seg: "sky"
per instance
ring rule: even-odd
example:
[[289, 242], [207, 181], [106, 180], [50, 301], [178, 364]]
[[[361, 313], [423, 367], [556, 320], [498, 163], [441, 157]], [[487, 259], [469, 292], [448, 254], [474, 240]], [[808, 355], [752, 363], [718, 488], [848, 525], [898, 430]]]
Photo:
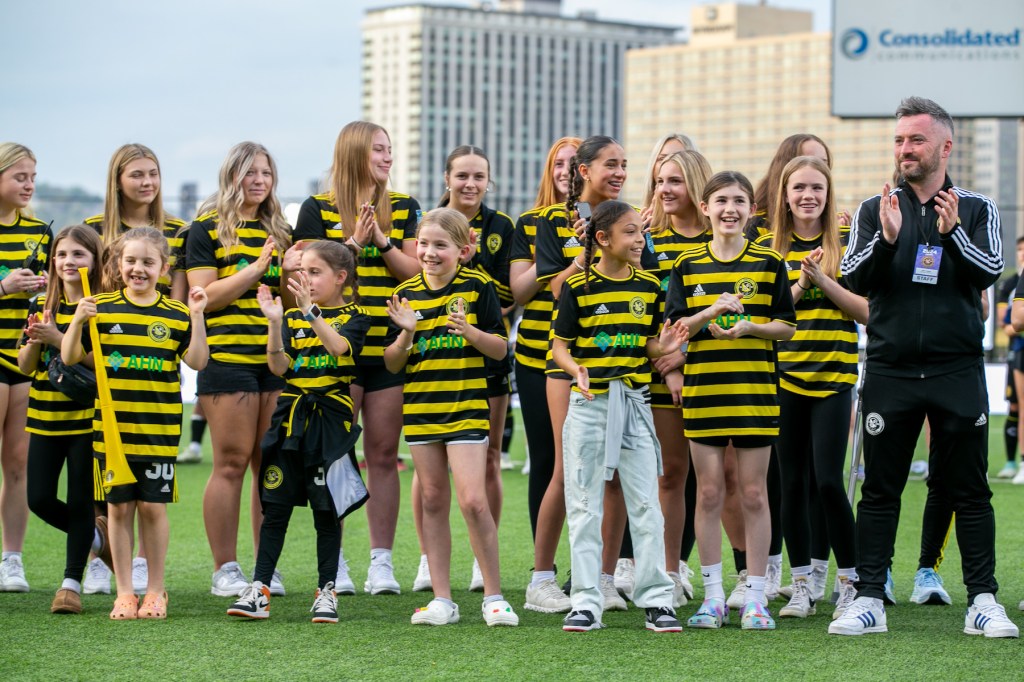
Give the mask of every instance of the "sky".
[[[0, 110], [0, 141], [17, 141], [32, 148], [38, 159], [38, 182], [103, 193], [107, 165], [114, 150], [124, 143], [139, 142], [153, 148], [161, 162], [166, 198], [177, 195], [181, 182], [196, 181], [203, 196], [215, 191], [218, 168], [231, 145], [249, 139], [265, 144], [278, 163], [278, 194], [283, 198], [304, 198], [310, 182], [326, 173], [338, 130], [360, 114], [360, 22], [366, 9], [399, 4], [397, 0], [181, 0], [171, 2], [34, 0], [4, 5], [5, 34], [2, 62], [9, 95]], [[563, 14], [574, 15], [581, 10], [596, 10], [598, 18], [678, 26], [687, 26], [694, 0], [563, 0]], [[832, 0], [772, 0], [768, 5], [813, 11], [816, 32], [831, 29]], [[464, 5], [463, 0], [450, 0], [439, 4]]]

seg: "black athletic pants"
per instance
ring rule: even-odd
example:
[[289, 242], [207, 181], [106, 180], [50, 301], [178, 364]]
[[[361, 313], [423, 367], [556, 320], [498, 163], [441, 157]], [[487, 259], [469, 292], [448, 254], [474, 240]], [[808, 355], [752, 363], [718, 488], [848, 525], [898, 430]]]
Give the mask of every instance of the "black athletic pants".
[[[260, 531], [260, 541], [253, 579], [269, 586], [282, 551], [288, 526], [294, 507], [287, 505], [272, 503], [263, 503], [264, 518]], [[341, 534], [337, 514], [332, 510], [312, 510], [317, 539], [317, 553], [319, 580], [318, 587], [323, 588], [327, 582], [335, 581], [338, 568], [338, 557], [341, 545]]]
[[[49, 436], [32, 433], [29, 440], [27, 471], [27, 490], [28, 504], [31, 511], [48, 524], [67, 534], [66, 543], [65, 578], [82, 581], [94, 535], [95, 525], [93, 506], [93, 460], [92, 433], [67, 436]], [[58, 498], [58, 484], [65, 462], [67, 467], [67, 488], [66, 503]]]
[[520, 363], [515, 363], [515, 371], [524, 429], [526, 433], [530, 462], [530, 468], [528, 490], [528, 503], [532, 534], [535, 538], [537, 519], [541, 504], [553, 474], [555, 455], [555, 443], [550, 414], [548, 408], [546, 390], [546, 376], [543, 370], [538, 370], [527, 367]]
[[987, 479], [988, 405], [983, 365], [978, 365], [947, 374], [921, 379], [904, 379], [869, 373], [865, 380], [863, 400], [865, 477], [857, 517], [858, 595], [883, 599], [887, 568], [893, 552], [902, 495], [907, 479], [916, 443], [926, 416], [932, 427], [928, 485], [948, 500], [954, 512], [958, 543], [962, 554], [962, 570], [970, 602], [979, 593], [996, 593], [995, 566], [995, 521]]

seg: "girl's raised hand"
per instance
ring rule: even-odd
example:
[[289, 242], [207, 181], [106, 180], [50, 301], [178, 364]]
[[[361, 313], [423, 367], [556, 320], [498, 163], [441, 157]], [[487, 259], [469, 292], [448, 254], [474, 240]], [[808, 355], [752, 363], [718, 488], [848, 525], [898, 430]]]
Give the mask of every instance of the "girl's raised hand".
[[282, 269], [291, 272], [299, 270], [301, 266], [301, 257], [305, 242], [300, 241], [292, 245], [285, 253], [282, 265]]
[[743, 313], [743, 308], [741, 295], [732, 293], [722, 293], [719, 297], [710, 307], [713, 317], [717, 317], [723, 313], [730, 312], [741, 314]]
[[663, 354], [671, 353], [679, 349], [683, 343], [687, 342], [689, 337], [689, 329], [684, 323], [683, 318], [678, 319], [674, 324], [667, 317], [659, 336], [659, 344]]
[[464, 258], [460, 259], [461, 265], [469, 265], [477, 255], [479, 236], [476, 230], [471, 228], [469, 234], [469, 244], [470, 248]]
[[[206, 307], [208, 300], [208, 296], [204, 288], [199, 286], [192, 286], [188, 293], [188, 307], [191, 314], [202, 314]], [[266, 288], [266, 285], [260, 284], [261, 289]]]
[[34, 292], [42, 290], [46, 287], [46, 275], [37, 275], [31, 270], [27, 268], [18, 268], [11, 271], [2, 281], [2, 289], [9, 294], [20, 292]]
[[373, 240], [376, 223], [374, 211], [374, 206], [368, 203], [362, 203], [351, 237], [357, 244], [364, 247], [370, 245]]
[[672, 371], [680, 369], [685, 364], [686, 354], [680, 350], [675, 350], [651, 361], [654, 369], [665, 378]]
[[80, 299], [77, 305], [75, 313], [72, 321], [81, 325], [97, 315], [96, 299], [92, 296], [88, 296]]
[[263, 313], [269, 322], [275, 324], [280, 323], [283, 318], [283, 307], [280, 296], [274, 297], [271, 292], [270, 288], [265, 284], [261, 284], [257, 291], [257, 300]]
[[304, 270], [299, 270], [296, 274], [298, 278], [290, 277], [286, 285], [295, 298], [296, 305], [299, 309], [304, 311], [309, 309], [312, 304], [311, 295], [311, 286], [309, 278], [307, 274]]
[[467, 321], [463, 300], [459, 298], [456, 312], [449, 313], [448, 324], [449, 329], [454, 335], [463, 336], [467, 331], [470, 326]]
[[50, 309], [44, 309], [41, 321], [37, 315], [29, 316], [29, 326], [27, 332], [30, 338], [44, 344], [59, 346], [62, 339], [63, 335], [57, 328], [53, 321]]
[[654, 210], [653, 206], [647, 206], [640, 213], [641, 222], [644, 234], [650, 232], [652, 226], [653, 214]]
[[837, 221], [839, 226], [852, 226], [852, 217], [849, 211], [844, 209], [838, 212]]
[[266, 273], [271, 263], [276, 246], [273, 238], [268, 237], [263, 246], [260, 255], [252, 265], [257, 268], [261, 275]]
[[578, 369], [576, 378], [577, 388], [583, 397], [588, 400], [593, 400], [594, 396], [589, 389], [589, 374], [587, 368], [581, 365]]
[[387, 313], [390, 319], [401, 329], [414, 333], [416, 329], [416, 319], [415, 314], [410, 305], [408, 299], [403, 298], [400, 301], [397, 295], [393, 295], [391, 299], [386, 302]]

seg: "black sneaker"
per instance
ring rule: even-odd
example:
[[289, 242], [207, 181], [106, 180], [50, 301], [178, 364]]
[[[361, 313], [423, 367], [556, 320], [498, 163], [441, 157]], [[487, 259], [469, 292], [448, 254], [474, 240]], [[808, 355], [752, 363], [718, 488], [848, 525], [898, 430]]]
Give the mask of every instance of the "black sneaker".
[[584, 632], [599, 629], [603, 627], [602, 623], [596, 620], [592, 612], [588, 610], [573, 610], [565, 618], [563, 624], [563, 630], [573, 632]]
[[567, 573], [567, 579], [563, 584], [561, 589], [566, 596], [569, 596], [571, 592], [572, 584], [571, 569]]
[[323, 588], [317, 590], [315, 600], [310, 610], [313, 614], [312, 623], [338, 623], [337, 604], [337, 599], [334, 590], [334, 583], [330, 581], [325, 584]]
[[682, 631], [681, 623], [679, 622], [673, 609], [668, 607], [655, 607], [646, 609], [646, 629], [656, 632], [662, 632], [677, 633]]

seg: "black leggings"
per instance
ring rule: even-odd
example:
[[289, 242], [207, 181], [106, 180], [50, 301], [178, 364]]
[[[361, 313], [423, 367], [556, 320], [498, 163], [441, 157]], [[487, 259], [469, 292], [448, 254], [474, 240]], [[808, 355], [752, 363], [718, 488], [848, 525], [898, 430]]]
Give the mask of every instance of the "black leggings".
[[[269, 585], [283, 549], [285, 537], [294, 506], [271, 503], [264, 503], [263, 508], [264, 517], [260, 531], [260, 541], [253, 579]], [[327, 582], [335, 581], [338, 568], [338, 557], [341, 545], [341, 534], [337, 514], [332, 510], [313, 510], [313, 519], [317, 537], [317, 550], [319, 581], [318, 587], [323, 588]]]
[[[66, 436], [50, 436], [32, 433], [29, 440], [27, 472], [27, 489], [28, 505], [32, 512], [48, 524], [66, 533], [66, 549], [65, 578], [81, 582], [94, 536], [95, 524], [93, 508], [93, 460], [92, 433]], [[67, 469], [67, 502], [58, 498], [58, 483], [66, 461]]]
[[780, 434], [777, 447], [782, 468], [784, 533], [791, 566], [808, 566], [811, 560], [811, 529], [809, 499], [812, 485], [816, 487], [820, 503], [826, 519], [829, 540], [840, 568], [853, 568], [856, 563], [853, 513], [844, 487], [843, 474], [849, 430], [852, 389], [823, 398], [815, 398], [780, 390]]
[[528, 489], [528, 503], [532, 533], [535, 538], [537, 519], [541, 504], [552, 477], [555, 460], [555, 443], [550, 414], [548, 409], [546, 389], [546, 376], [543, 371], [529, 368], [516, 362], [515, 369], [524, 428], [526, 433], [530, 462], [530, 469]]

